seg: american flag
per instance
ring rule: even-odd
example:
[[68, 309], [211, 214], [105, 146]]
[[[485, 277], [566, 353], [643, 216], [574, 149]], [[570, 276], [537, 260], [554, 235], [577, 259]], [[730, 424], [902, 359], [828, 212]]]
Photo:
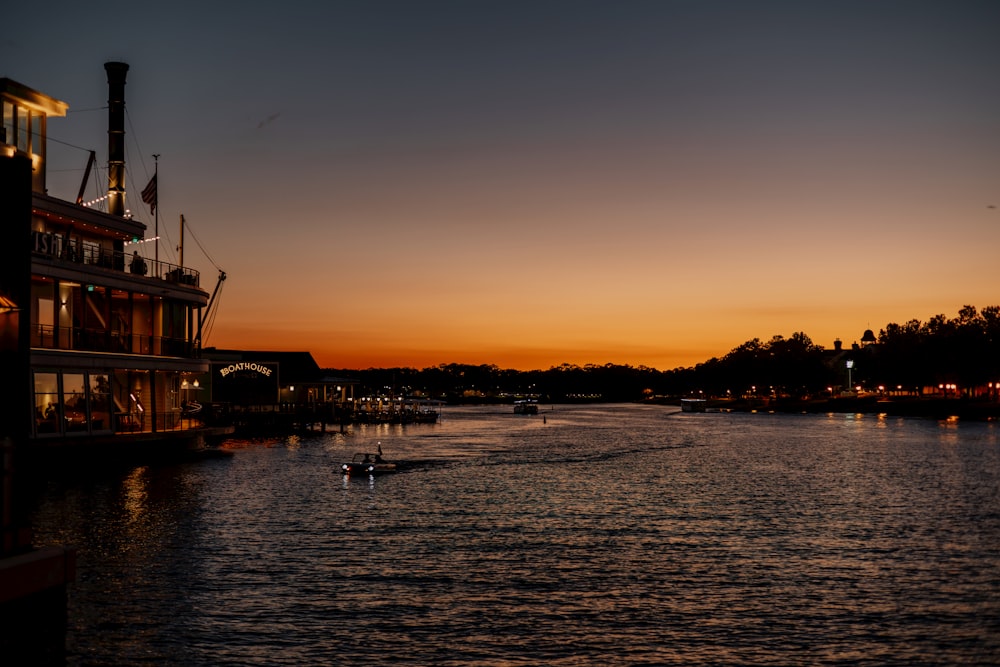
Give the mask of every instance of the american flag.
[[155, 213], [157, 202], [157, 175], [154, 174], [147, 186], [142, 190], [141, 195], [142, 201], [151, 206], [151, 213]]

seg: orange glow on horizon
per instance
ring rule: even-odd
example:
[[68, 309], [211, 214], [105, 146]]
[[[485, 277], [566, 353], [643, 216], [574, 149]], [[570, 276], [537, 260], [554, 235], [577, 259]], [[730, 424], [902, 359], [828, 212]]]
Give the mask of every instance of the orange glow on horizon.
[[[953, 318], [960, 307], [918, 310], [919, 305], [906, 303], [884, 310], [891, 315], [880, 320], [855, 314], [848, 305], [826, 311], [815, 309], [758, 308], [717, 314], [714, 321], [701, 309], [676, 310], [680, 324], [642, 331], [636, 325], [620, 327], [618, 333], [606, 330], [600, 335], [565, 334], [561, 328], [533, 331], [512, 326], [504, 336], [467, 337], [468, 331], [459, 328], [449, 337], [447, 322], [423, 326], [419, 319], [404, 326], [397, 320], [394, 328], [389, 319], [370, 332], [356, 327], [357, 323], [341, 323], [345, 330], [318, 331], [308, 327], [264, 329], [249, 319], [243, 327], [233, 326], [230, 320], [218, 326], [206, 345], [223, 348], [286, 351], [309, 351], [321, 367], [348, 369], [407, 367], [419, 369], [447, 364], [494, 365], [503, 369], [542, 370], [566, 364], [581, 366], [610, 364], [648, 367], [664, 370], [691, 367], [715, 357], [721, 358], [737, 346], [757, 337], [765, 343], [777, 334], [786, 338], [803, 331], [813, 343], [831, 349], [838, 338], [846, 348], [859, 341], [864, 330], [871, 327], [877, 334], [889, 321], [902, 324], [914, 318], [924, 321], [939, 313]], [[976, 307], [999, 304], [981, 299]], [[875, 312], [875, 307], [858, 308], [858, 312]]]
[[[531, 3], [430, 3], [411, 13], [374, 11], [362, 3], [319, 3], [288, 33], [246, 12], [246, 30], [218, 30], [232, 20], [229, 10], [204, 3], [196, 23], [180, 8], [138, 8], [121, 19], [121, 35], [185, 25], [190, 43], [211, 46], [211, 51], [171, 48], [171, 39], [148, 40], [128, 73], [129, 143], [162, 153], [156, 217], [139, 197], [154, 167], [148, 157], [129, 154], [128, 207], [158, 242], [139, 244], [139, 254], [178, 264], [178, 220], [186, 219], [184, 261], [210, 293], [220, 268], [229, 276], [204, 341], [205, 346], [309, 352], [325, 368], [428, 367], [452, 363], [487, 364], [522, 370], [609, 363], [670, 370], [721, 357], [746, 341], [804, 332], [817, 346], [852, 345], [864, 331], [996, 304], [1000, 296], [1000, 190], [997, 3], [847, 3], [606, 3], [575, 3], [566, 21], [541, 21]], [[46, 59], [15, 39], [0, 43], [12, 78], [69, 102], [72, 111], [96, 111], [106, 100], [104, 41], [80, 41], [82, 14], [55, 12], [45, 24]], [[107, 135], [106, 113], [71, 113], [47, 123], [48, 194], [73, 202], [80, 188], [81, 146], [100, 145]], [[34, 5], [13, 2], [8, 25], [32, 25]], [[327, 39], [332, 24], [344, 38]]]

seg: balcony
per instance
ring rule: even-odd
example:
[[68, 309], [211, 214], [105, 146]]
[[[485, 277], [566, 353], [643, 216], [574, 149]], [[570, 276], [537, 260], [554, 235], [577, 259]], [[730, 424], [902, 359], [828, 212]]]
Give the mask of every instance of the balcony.
[[159, 356], [192, 358], [196, 347], [190, 340], [134, 333], [128, 334], [121, 332], [75, 327], [62, 327], [33, 324], [32, 330], [31, 346], [35, 348]]
[[166, 262], [153, 260], [139, 256], [136, 252], [130, 253], [118, 251], [109, 251], [97, 243], [79, 240], [69, 240], [61, 243], [35, 244], [34, 255], [42, 256], [54, 261], [92, 266], [106, 270], [144, 276], [174, 284], [196, 287], [200, 287], [200, 275], [198, 271]]

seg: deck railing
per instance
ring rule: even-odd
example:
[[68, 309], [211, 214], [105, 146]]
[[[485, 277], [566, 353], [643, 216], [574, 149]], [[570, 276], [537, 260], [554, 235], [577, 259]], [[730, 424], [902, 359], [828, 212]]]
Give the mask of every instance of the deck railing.
[[195, 345], [189, 340], [145, 334], [120, 332], [79, 327], [59, 327], [51, 325], [33, 325], [32, 330], [31, 346], [37, 348], [150, 355], [156, 356], [187, 357], [194, 357]]
[[60, 253], [56, 255], [42, 253], [38, 254], [61, 261], [100, 267], [104, 269], [129, 273], [162, 280], [166, 282], [196, 287], [200, 286], [200, 273], [194, 269], [183, 267], [167, 262], [144, 258], [135, 251], [109, 251], [97, 243], [79, 240], [71, 240], [64, 243]]

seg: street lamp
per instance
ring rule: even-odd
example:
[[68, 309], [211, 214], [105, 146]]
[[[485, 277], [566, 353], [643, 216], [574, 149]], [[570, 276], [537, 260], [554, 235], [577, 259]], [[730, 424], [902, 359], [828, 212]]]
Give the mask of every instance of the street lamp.
[[854, 360], [846, 360], [846, 367], [848, 374], [848, 384], [849, 389], [852, 385], [851, 377]]

